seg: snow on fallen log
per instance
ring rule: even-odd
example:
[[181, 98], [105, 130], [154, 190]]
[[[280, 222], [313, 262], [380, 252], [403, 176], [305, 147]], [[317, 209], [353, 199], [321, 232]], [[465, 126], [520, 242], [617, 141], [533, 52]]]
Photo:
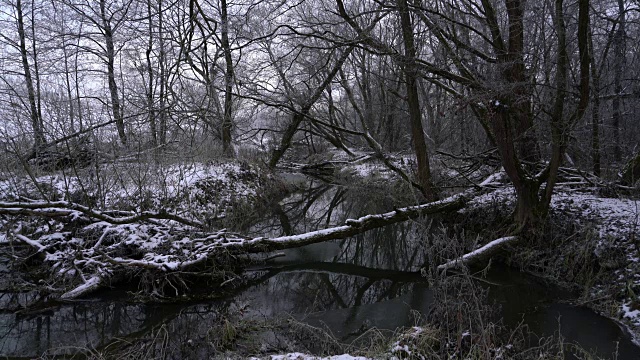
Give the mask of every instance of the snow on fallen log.
[[199, 232], [190, 226], [168, 225], [149, 223], [114, 224], [104, 220], [87, 225], [73, 233], [60, 233], [46, 234], [35, 240], [19, 235], [21, 241], [30, 245], [38, 252], [45, 254], [44, 261], [50, 268], [52, 279], [66, 289], [72, 289], [62, 294], [60, 299], [67, 300], [86, 295], [104, 285], [112, 274], [135, 271], [139, 269], [156, 272], [172, 272], [192, 269], [200, 264], [225, 254], [257, 252], [263, 252], [296, 247], [336, 239], [346, 238], [373, 229], [430, 214], [457, 210], [463, 206], [470, 193], [464, 193], [442, 200], [425, 204], [398, 209], [386, 213], [364, 216], [357, 219], [349, 219], [343, 225], [297, 235], [268, 238], [261, 237], [251, 238], [229, 232], [223, 229], [213, 233]]
[[368, 215], [355, 219], [347, 219], [344, 225], [314, 231], [301, 234], [271, 238], [260, 237], [248, 240], [226, 243], [221, 241], [220, 246], [227, 248], [242, 248], [250, 252], [258, 252], [278, 250], [297, 247], [325, 241], [346, 238], [377, 228], [420, 217], [421, 216], [457, 210], [463, 207], [469, 196], [469, 192], [452, 196], [445, 199], [420, 205], [401, 208], [387, 213]]
[[[349, 219], [342, 225], [296, 235], [269, 238], [261, 237], [251, 238], [222, 229], [215, 232], [205, 232], [198, 222], [165, 213], [155, 213], [145, 212], [137, 214], [101, 211], [65, 201], [47, 202], [0, 202], [0, 214], [11, 215], [35, 215], [49, 218], [53, 217], [60, 222], [54, 230], [35, 234], [23, 234], [19, 231], [13, 231], [17, 239], [32, 246], [36, 252], [44, 254], [44, 264], [49, 267], [52, 282], [68, 291], [61, 294], [61, 299], [70, 299], [88, 294], [107, 283], [113, 274], [130, 274], [141, 270], [146, 271], [168, 273], [194, 269], [208, 261], [229, 255], [264, 252], [298, 247], [315, 243], [350, 237], [374, 229], [427, 215], [458, 210], [480, 193], [476, 190], [468, 190], [439, 201], [396, 209], [385, 213], [367, 215], [356, 219]], [[79, 217], [85, 220], [67, 229], [58, 225]], [[483, 188], [496, 184], [499, 175], [490, 177], [479, 185]]]
[[464, 266], [470, 266], [487, 261], [499, 251], [508, 244], [512, 244], [518, 241], [518, 236], [509, 236], [494, 240], [483, 246], [469, 253], [440, 265], [436, 268], [440, 271], [443, 271]]
[[18, 240], [36, 249], [38, 253], [45, 251], [48, 248], [37, 241], [32, 240], [25, 236], [20, 234], [14, 234], [16, 240]]
[[[266, 238], [260, 237], [248, 240], [241, 240], [233, 242], [221, 242], [220, 246], [227, 248], [242, 248], [250, 252], [257, 252], [279, 250], [307, 245], [324, 241], [347, 238], [373, 229], [428, 215], [459, 210], [471, 199], [479, 195], [477, 190], [471, 189], [441, 200], [418, 205], [401, 208], [385, 213], [368, 215], [355, 219], [347, 219], [343, 225], [296, 235], [285, 236], [274, 238]], [[505, 176], [504, 172], [499, 172], [489, 176], [477, 186], [484, 189], [498, 185]]]
[[102, 276], [96, 275], [91, 278], [75, 288], [67, 292], [62, 294], [60, 297], [61, 300], [71, 300], [82, 296], [92, 292], [96, 290], [101, 287], [103, 280]]

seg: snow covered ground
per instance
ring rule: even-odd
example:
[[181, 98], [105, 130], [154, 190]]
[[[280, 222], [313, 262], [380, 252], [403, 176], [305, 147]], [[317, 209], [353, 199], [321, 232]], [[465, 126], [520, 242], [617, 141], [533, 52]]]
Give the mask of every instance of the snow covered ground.
[[[208, 231], [233, 222], [239, 216], [246, 216], [246, 209], [256, 209], [275, 187], [270, 183], [276, 180], [267, 172], [242, 162], [223, 162], [203, 164], [179, 164], [160, 166], [153, 164], [108, 164], [96, 169], [83, 169], [82, 173], [66, 174], [61, 172], [34, 177], [9, 177], [0, 182], [0, 200], [4, 214], [17, 216], [0, 218], [0, 242], [6, 241], [6, 236], [30, 245], [42, 254], [50, 267], [52, 282], [60, 282], [61, 298], [67, 298], [95, 290], [120, 269], [140, 267], [169, 271], [194, 265], [206, 260], [218, 240], [228, 242], [223, 231]], [[197, 234], [205, 234], [201, 240]]]
[[252, 360], [259, 360], [263, 359], [276, 360], [371, 360], [370, 358], [358, 356], [352, 356], [348, 354], [334, 355], [326, 357], [322, 357], [301, 353], [295, 352], [297, 353], [290, 353], [278, 355], [272, 355], [266, 358], [249, 358]]
[[82, 170], [79, 174], [59, 172], [36, 177], [36, 183], [29, 177], [8, 177], [0, 182], [0, 201], [15, 201], [21, 199], [43, 200], [65, 200], [106, 209], [115, 209], [133, 211], [156, 210], [160, 209], [190, 216], [214, 218], [224, 216], [229, 207], [239, 203], [251, 203], [261, 196], [261, 188], [268, 180], [268, 176], [251, 165], [240, 162], [221, 162], [217, 163], [197, 163], [175, 164], [161, 166], [150, 164], [105, 164], [98, 169]]

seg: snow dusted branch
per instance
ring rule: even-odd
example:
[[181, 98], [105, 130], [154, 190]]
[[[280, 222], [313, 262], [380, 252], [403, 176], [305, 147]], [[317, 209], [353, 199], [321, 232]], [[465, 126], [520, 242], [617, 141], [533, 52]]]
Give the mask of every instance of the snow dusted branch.
[[96, 275], [87, 280], [82, 284], [71, 290], [62, 294], [60, 297], [61, 300], [71, 300], [82, 296], [92, 292], [96, 290], [101, 287], [103, 280], [102, 276]]
[[36, 249], [38, 253], [44, 251], [48, 248], [40, 243], [41, 242], [35, 241], [23, 235], [19, 234], [14, 234], [15, 239], [27, 244], [32, 247]]
[[165, 212], [151, 212], [147, 211], [127, 216], [118, 217], [114, 217], [83, 205], [65, 201], [60, 201], [50, 202], [41, 201], [37, 202], [0, 202], [0, 215], [21, 215], [51, 217], [78, 217], [83, 216], [112, 224], [126, 224], [140, 222], [150, 220], [169, 220], [182, 224], [198, 228], [202, 228], [203, 224], [197, 220], [189, 219]]
[[488, 260], [508, 244], [513, 244], [518, 241], [518, 237], [514, 236], [509, 236], [494, 240], [483, 246], [475, 250], [460, 257], [447, 262], [447, 263], [440, 265], [436, 268], [440, 271], [444, 271], [455, 268], [477, 264]]
[[[66, 220], [81, 219], [82, 226], [72, 226], [70, 231], [43, 232], [38, 235], [14, 231], [16, 239], [33, 247], [37, 253], [44, 255], [44, 263], [49, 266], [52, 279], [67, 290], [59, 298], [67, 300], [83, 296], [109, 283], [113, 274], [131, 274], [141, 270], [156, 273], [165, 273], [192, 270], [207, 261], [231, 254], [265, 252], [297, 247], [329, 240], [346, 238], [374, 229], [426, 215], [459, 210], [468, 201], [479, 194], [478, 189], [472, 189], [439, 201], [396, 209], [385, 213], [368, 215], [355, 219], [349, 219], [342, 225], [301, 234], [271, 238], [260, 237], [250, 238], [223, 229], [216, 232], [207, 232], [200, 222], [164, 212], [131, 214], [118, 211], [114, 212], [100, 211], [81, 205], [64, 201], [48, 202], [0, 202], [0, 215], [29, 215]], [[469, 262], [502, 246], [507, 240], [496, 241], [449, 264], [442, 265], [443, 269]], [[479, 185], [486, 189], [498, 181], [498, 176], [492, 176]]]
[[323, 229], [302, 234], [272, 238], [266, 238], [260, 237], [244, 241], [227, 243], [221, 242], [220, 246], [228, 248], [240, 247], [250, 252], [258, 252], [278, 250], [302, 246], [325, 241], [345, 238], [377, 228], [420, 217], [426, 215], [457, 210], [463, 207], [469, 197], [459, 194], [442, 200], [419, 205], [402, 208], [386, 213], [364, 216], [357, 219], [350, 219], [345, 222], [345, 225]]

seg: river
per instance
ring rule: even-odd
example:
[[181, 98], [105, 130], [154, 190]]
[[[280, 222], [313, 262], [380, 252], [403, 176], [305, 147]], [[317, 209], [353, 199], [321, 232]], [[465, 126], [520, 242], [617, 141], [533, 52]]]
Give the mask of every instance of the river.
[[[269, 262], [247, 268], [244, 278], [226, 284], [232, 291], [218, 292], [219, 288], [197, 283], [189, 283], [198, 295], [169, 302], [137, 302], [134, 296], [122, 290], [106, 290], [85, 299], [68, 303], [44, 303], [27, 312], [22, 309], [39, 299], [38, 294], [0, 291], [0, 357], [27, 358], [49, 355], [98, 354], [130, 342], [158, 344], [140, 352], [140, 357], [202, 358], [222, 355], [219, 349], [227, 347], [233, 354], [256, 355], [304, 349], [311, 352], [342, 351], [344, 343], [363, 342], [371, 332], [389, 335], [398, 328], [412, 326], [422, 321], [438, 321], [448, 327], [458, 326], [460, 333], [480, 331], [479, 322], [490, 319], [507, 331], [526, 327], [531, 332], [522, 338], [532, 346], [536, 345], [540, 336], [562, 336], [567, 343], [575, 343], [605, 358], [640, 359], [640, 351], [617, 323], [586, 308], [572, 305], [574, 294], [512, 269], [494, 265], [485, 274], [424, 277], [420, 271], [439, 250], [454, 253], [462, 250], [442, 234], [448, 231], [425, 219], [383, 227], [348, 239], [312, 245], [275, 254]], [[395, 198], [386, 192], [332, 184], [298, 177], [301, 190], [279, 202], [268, 217], [249, 213], [237, 226], [239, 231], [254, 235], [269, 236], [310, 231], [370, 213], [386, 211], [408, 200]], [[452, 308], [461, 313], [472, 304], [489, 312], [481, 318], [444, 319]], [[9, 247], [4, 247], [0, 252], [0, 274], [6, 280], [16, 275], [11, 269]], [[223, 330], [225, 324], [232, 324], [231, 336]], [[233, 332], [251, 334], [245, 337]], [[268, 325], [277, 320], [279, 325]]]

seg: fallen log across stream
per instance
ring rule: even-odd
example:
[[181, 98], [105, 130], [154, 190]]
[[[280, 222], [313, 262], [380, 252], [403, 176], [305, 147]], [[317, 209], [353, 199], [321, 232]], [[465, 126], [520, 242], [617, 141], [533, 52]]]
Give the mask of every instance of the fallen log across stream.
[[350, 237], [377, 228], [428, 215], [459, 210], [470, 200], [488, 189], [496, 186], [501, 174], [494, 174], [474, 188], [438, 201], [396, 209], [385, 213], [368, 215], [355, 219], [349, 219], [342, 225], [300, 234], [271, 238], [261, 237], [251, 238], [222, 229], [214, 232], [207, 231], [202, 223], [164, 212], [146, 212], [139, 214], [127, 214], [116, 211], [107, 212], [64, 201], [50, 202], [0, 202], [0, 215], [15, 217], [15, 224], [20, 224], [18, 217], [35, 216], [57, 221], [57, 226], [49, 226], [50, 232], [28, 231], [28, 227], [19, 225], [7, 230], [9, 240], [28, 244], [50, 269], [51, 278], [49, 282], [59, 288], [60, 299], [68, 300], [83, 296], [108, 284], [115, 275], [142, 270], [157, 271], [165, 273], [190, 270], [210, 259], [230, 254], [262, 253]]

